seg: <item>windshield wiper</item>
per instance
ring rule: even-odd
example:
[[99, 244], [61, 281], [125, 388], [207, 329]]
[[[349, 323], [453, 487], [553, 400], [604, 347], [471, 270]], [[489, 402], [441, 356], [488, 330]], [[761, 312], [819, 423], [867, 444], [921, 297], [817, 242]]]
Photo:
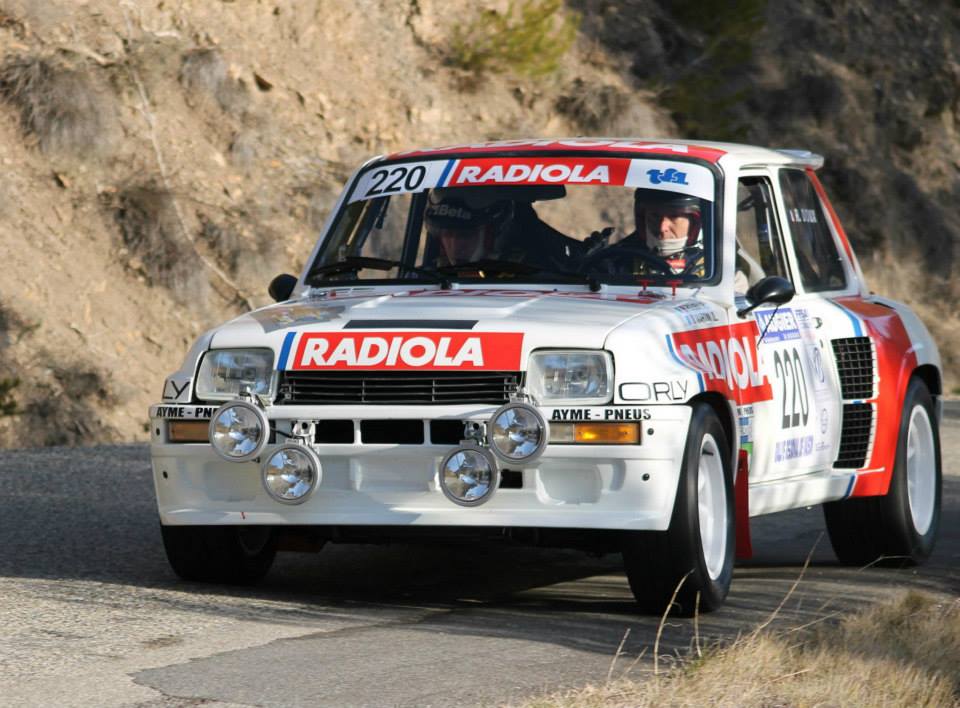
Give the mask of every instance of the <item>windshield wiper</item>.
[[368, 269], [388, 271], [396, 267], [403, 271], [411, 272], [428, 278], [434, 282], [442, 282], [443, 278], [440, 274], [431, 270], [403, 264], [393, 260], [362, 256], [351, 256], [339, 261], [317, 266], [310, 271], [304, 281], [309, 285], [313, 285], [326, 279], [326, 276], [336, 275], [344, 273], [355, 273], [363, 269]]
[[464, 272], [481, 272], [485, 275], [511, 274], [518, 275], [533, 275], [553, 277], [560, 277], [575, 282], [587, 284], [594, 293], [600, 289], [601, 281], [595, 274], [590, 274], [550, 269], [512, 261], [493, 259], [483, 259], [475, 261], [438, 267], [435, 272], [456, 276]]
[[500, 274], [509, 274], [528, 275], [540, 272], [540, 268], [513, 261], [494, 259], [482, 259], [474, 261], [466, 262], [437, 267], [435, 272], [443, 274], [459, 274], [465, 271], [489, 273], [493, 275]]

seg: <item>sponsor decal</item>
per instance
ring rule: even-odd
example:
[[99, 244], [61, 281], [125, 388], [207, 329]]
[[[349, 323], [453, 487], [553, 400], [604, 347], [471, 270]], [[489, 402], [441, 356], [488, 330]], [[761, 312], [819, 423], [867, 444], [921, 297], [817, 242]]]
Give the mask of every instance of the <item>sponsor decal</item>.
[[176, 406], [160, 405], [152, 408], [150, 414], [151, 418], [174, 419], [201, 420], [209, 420], [218, 406]]
[[754, 409], [752, 405], [737, 406], [737, 413], [740, 432], [740, 438], [741, 448], [746, 449], [748, 445], [752, 453]]
[[342, 332], [304, 333], [300, 337], [290, 369], [303, 370], [514, 370], [519, 369], [523, 333], [435, 332], [409, 332], [399, 333], [393, 332]]
[[532, 185], [555, 184], [583, 184], [624, 185], [630, 162], [626, 159], [557, 158], [513, 158], [509, 159], [495, 158], [464, 159], [459, 161], [447, 186], [456, 186], [494, 184], [523, 184]]
[[759, 310], [754, 313], [760, 330], [763, 334], [763, 342], [781, 342], [801, 338], [797, 319], [790, 308], [780, 308], [773, 310]]
[[674, 308], [678, 313], [686, 326], [696, 326], [702, 324], [710, 324], [720, 322], [719, 318], [715, 312], [708, 306], [703, 303], [697, 302], [689, 302], [678, 305]]
[[251, 317], [259, 323], [265, 333], [295, 327], [331, 321], [340, 317], [345, 310], [345, 306], [336, 306], [325, 304], [307, 302], [290, 305], [279, 305], [250, 313]]
[[754, 403], [773, 399], [772, 388], [769, 382], [759, 369], [757, 347], [759, 332], [755, 320], [728, 326], [711, 327], [675, 333], [668, 336], [668, 342], [679, 361], [700, 374], [706, 390], [718, 392], [740, 404]]
[[774, 461], [779, 462], [788, 461], [810, 455], [814, 451], [813, 436], [811, 435], [791, 438], [777, 442], [775, 446]]
[[627, 383], [620, 386], [621, 396], [624, 400], [647, 402], [673, 402], [687, 400], [688, 381], [679, 380], [663, 381]]
[[654, 184], [669, 183], [687, 185], [687, 173], [673, 168], [662, 170], [652, 169], [647, 171], [650, 182]]
[[554, 408], [550, 416], [550, 421], [557, 422], [602, 421], [638, 421], [651, 419], [652, 415], [650, 409], [625, 407], [612, 407], [610, 408]]

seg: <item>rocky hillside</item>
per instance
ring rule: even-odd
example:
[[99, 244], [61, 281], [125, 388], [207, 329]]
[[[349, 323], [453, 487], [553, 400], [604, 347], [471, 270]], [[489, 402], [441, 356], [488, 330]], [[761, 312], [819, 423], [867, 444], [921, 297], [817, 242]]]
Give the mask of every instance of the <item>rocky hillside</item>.
[[[411, 146], [516, 136], [587, 134], [678, 135], [808, 147], [828, 155], [825, 177], [877, 289], [918, 303], [949, 356], [960, 339], [953, 257], [960, 226], [953, 204], [960, 158], [954, 139], [960, 76], [953, 37], [960, 39], [960, 11], [948, 3], [888, 11], [888, 2], [766, 4], [755, 0], [733, 2], [562, 0], [518, 3], [504, 25], [505, 2], [366, 0], [345, 1], [167, 0], [115, 2], [111, 0], [0, 0], [0, 261], [0, 443], [5, 446], [143, 439], [145, 409], [196, 334], [248, 306], [266, 303], [265, 285], [275, 273], [298, 270], [348, 171], [369, 155]], [[518, 26], [525, 6], [528, 32], [503, 30]]]

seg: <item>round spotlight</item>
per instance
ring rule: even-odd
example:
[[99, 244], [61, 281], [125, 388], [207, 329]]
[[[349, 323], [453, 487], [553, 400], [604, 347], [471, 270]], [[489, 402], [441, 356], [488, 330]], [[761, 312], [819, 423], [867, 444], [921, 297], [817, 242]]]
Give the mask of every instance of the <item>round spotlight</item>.
[[495, 459], [487, 450], [471, 446], [466, 446], [453, 449], [443, 458], [439, 471], [440, 485], [445, 495], [454, 503], [465, 506], [477, 506], [489, 500], [499, 484], [499, 471]]
[[213, 448], [220, 456], [229, 461], [236, 462], [248, 461], [260, 455], [269, 437], [269, 423], [263, 410], [251, 403], [243, 400], [235, 400], [223, 404], [214, 414], [209, 425], [209, 439]]
[[278, 448], [267, 458], [262, 467], [262, 482], [267, 493], [276, 501], [288, 504], [298, 504], [304, 502], [319, 485], [322, 479], [322, 468], [318, 456], [309, 448], [296, 444], [287, 444]]
[[538, 458], [546, 447], [548, 436], [547, 423], [539, 411], [531, 405], [519, 402], [506, 404], [495, 412], [491, 418], [488, 427], [492, 451], [502, 463], [509, 464], [531, 462]]

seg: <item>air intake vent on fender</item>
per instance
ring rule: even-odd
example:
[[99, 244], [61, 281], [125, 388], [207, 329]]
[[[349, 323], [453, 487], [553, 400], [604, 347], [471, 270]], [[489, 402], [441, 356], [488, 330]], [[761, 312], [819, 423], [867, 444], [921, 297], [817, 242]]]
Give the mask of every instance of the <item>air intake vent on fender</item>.
[[864, 400], [873, 398], [874, 392], [875, 352], [870, 337], [853, 337], [832, 340], [842, 391], [842, 399], [847, 400]]
[[834, 464], [835, 468], [857, 469], [865, 466], [873, 435], [873, 405], [866, 403], [843, 404], [843, 418], [839, 451], [837, 460]]

